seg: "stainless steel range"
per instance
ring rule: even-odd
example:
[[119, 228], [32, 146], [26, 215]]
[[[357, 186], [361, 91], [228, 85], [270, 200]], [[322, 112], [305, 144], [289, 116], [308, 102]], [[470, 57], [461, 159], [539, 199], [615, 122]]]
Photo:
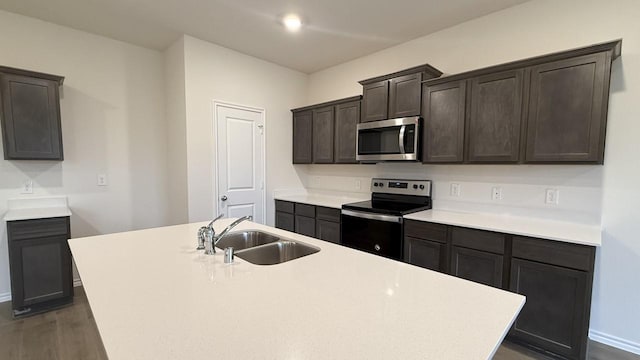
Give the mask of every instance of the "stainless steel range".
[[406, 180], [373, 178], [371, 185], [372, 193], [371, 200], [342, 205], [341, 218], [341, 241], [343, 245], [394, 259], [401, 260], [403, 247], [403, 215], [425, 210], [431, 209], [431, 180]]

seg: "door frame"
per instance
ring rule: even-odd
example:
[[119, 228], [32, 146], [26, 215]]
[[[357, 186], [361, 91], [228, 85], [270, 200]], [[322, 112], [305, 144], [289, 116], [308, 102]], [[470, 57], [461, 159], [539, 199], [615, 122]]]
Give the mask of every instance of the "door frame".
[[212, 149], [212, 168], [215, 172], [213, 180], [213, 192], [214, 216], [219, 216], [219, 210], [218, 204], [219, 198], [219, 183], [218, 178], [219, 170], [218, 141], [217, 137], [218, 131], [218, 121], [217, 112], [218, 108], [223, 107], [260, 113], [263, 126], [263, 139], [261, 147], [262, 155], [262, 169], [261, 173], [263, 181], [262, 198], [263, 225], [267, 223], [266, 204], [266, 193], [267, 185], [266, 170], [267, 166], [266, 161], [266, 136], [267, 132], [266, 115], [266, 109], [252, 106], [238, 104], [226, 101], [218, 100], [214, 99], [212, 103], [213, 122]]

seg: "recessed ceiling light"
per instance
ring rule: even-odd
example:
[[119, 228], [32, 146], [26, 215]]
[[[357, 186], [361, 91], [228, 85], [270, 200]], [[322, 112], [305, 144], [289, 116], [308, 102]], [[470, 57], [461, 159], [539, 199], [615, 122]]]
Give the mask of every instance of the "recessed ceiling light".
[[301, 28], [302, 24], [300, 17], [294, 14], [290, 14], [283, 17], [282, 22], [286, 28], [290, 31], [294, 32], [299, 30]]

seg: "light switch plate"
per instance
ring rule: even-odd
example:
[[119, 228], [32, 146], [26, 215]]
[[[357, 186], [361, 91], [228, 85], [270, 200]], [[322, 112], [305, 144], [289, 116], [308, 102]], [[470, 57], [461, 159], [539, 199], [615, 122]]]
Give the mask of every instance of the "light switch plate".
[[559, 202], [559, 190], [557, 189], [546, 189], [545, 196], [545, 202], [546, 204], [557, 205]]

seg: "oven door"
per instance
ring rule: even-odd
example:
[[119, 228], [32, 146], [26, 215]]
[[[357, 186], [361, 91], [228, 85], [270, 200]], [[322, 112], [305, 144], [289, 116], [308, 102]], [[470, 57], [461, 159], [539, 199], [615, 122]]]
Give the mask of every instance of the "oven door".
[[386, 215], [342, 209], [341, 216], [341, 241], [343, 245], [368, 252], [397, 260], [401, 260], [402, 254], [402, 244], [403, 218], [399, 216]]
[[408, 160], [419, 160], [419, 146], [418, 146], [420, 118], [416, 117], [410, 117], [357, 124], [357, 133], [356, 146], [357, 150], [356, 159], [360, 161]]

